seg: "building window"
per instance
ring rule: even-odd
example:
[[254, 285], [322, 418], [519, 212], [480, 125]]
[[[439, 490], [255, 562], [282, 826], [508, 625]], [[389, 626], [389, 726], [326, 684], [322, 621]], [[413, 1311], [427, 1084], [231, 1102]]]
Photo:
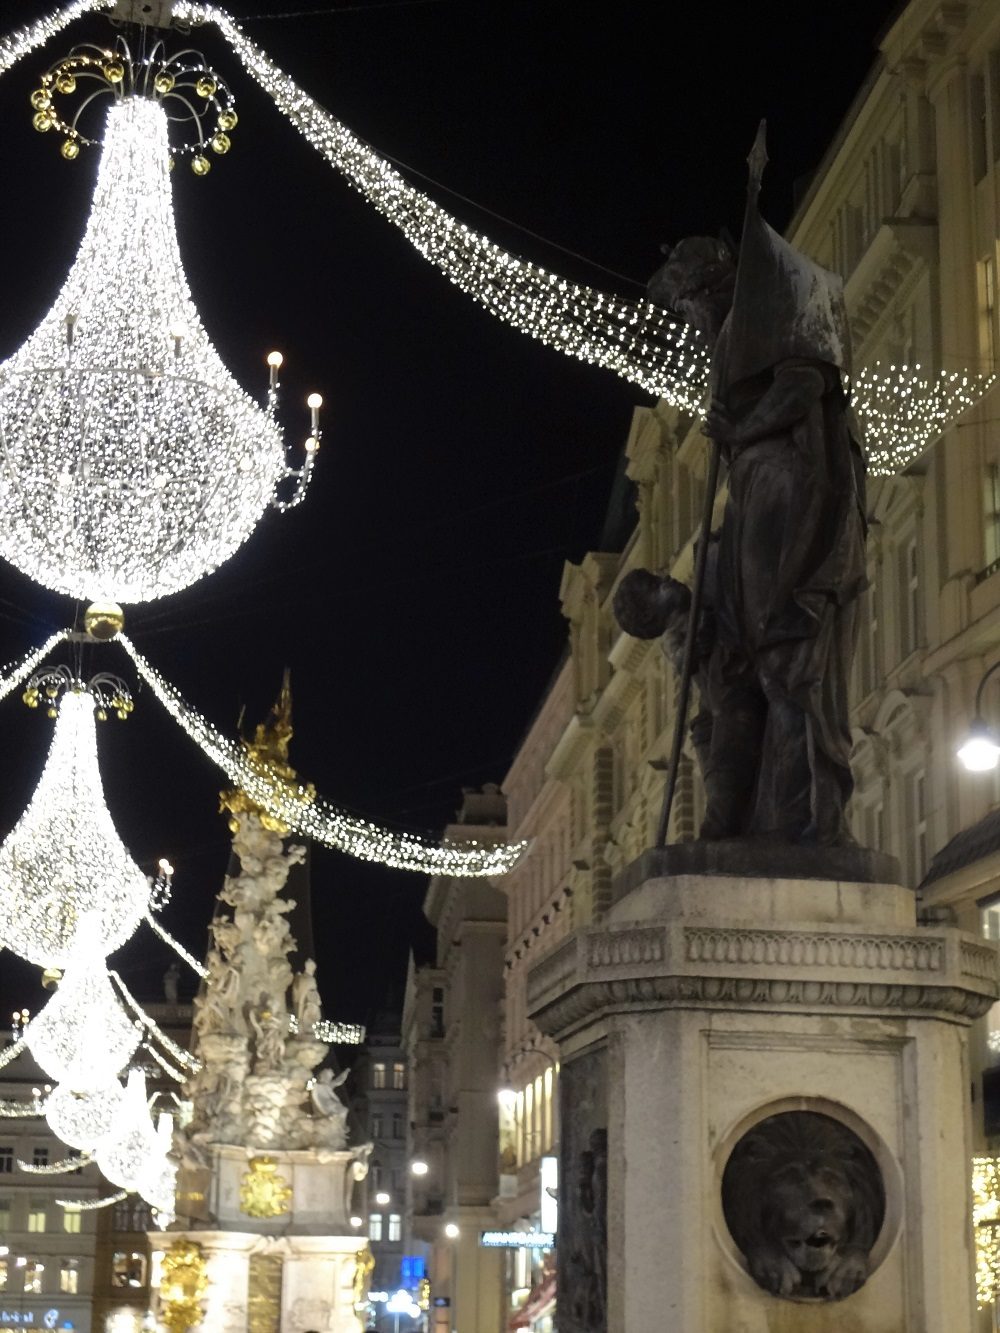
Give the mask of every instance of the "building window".
[[381, 1113], [373, 1113], [371, 1116], [371, 1133], [373, 1138], [377, 1139], [382, 1137], [383, 1131], [383, 1117]]
[[376, 1159], [371, 1164], [369, 1173], [371, 1188], [374, 1192], [378, 1192], [382, 1187], [383, 1170], [381, 1162]]
[[77, 1260], [62, 1260], [60, 1267], [60, 1275], [59, 1288], [60, 1292], [68, 1294], [78, 1294], [79, 1268]]
[[973, 181], [978, 182], [985, 176], [987, 164], [987, 111], [985, 78], [983, 72], [975, 72], [970, 77], [969, 84], [972, 150]]
[[380, 1242], [382, 1239], [382, 1215], [379, 1213], [374, 1213], [369, 1215], [369, 1239], [374, 1242]]
[[406, 1074], [405, 1063], [401, 1062], [394, 1062], [392, 1069], [392, 1086], [394, 1090], [402, 1090], [406, 1088]]
[[42, 1282], [44, 1271], [44, 1263], [37, 1261], [29, 1261], [24, 1268], [24, 1292], [30, 1294], [39, 1294], [42, 1290]]
[[917, 648], [920, 636], [919, 565], [917, 540], [915, 536], [908, 540], [899, 553], [899, 573], [901, 614], [900, 637], [900, 659], [905, 658]]
[[395, 1214], [390, 1214], [388, 1220], [388, 1233], [387, 1238], [389, 1242], [397, 1242], [401, 1240], [402, 1231], [401, 1226], [401, 1215]]
[[0, 1173], [12, 1173], [14, 1168], [14, 1151], [12, 1146], [0, 1146]]
[[41, 1233], [46, 1231], [46, 1204], [44, 1199], [33, 1198], [29, 1201], [28, 1222], [28, 1231], [32, 1233]]
[[987, 465], [984, 476], [983, 497], [984, 529], [984, 563], [987, 568], [1000, 561], [1000, 464], [993, 462]]
[[372, 1064], [372, 1087], [375, 1089], [385, 1089], [386, 1085], [386, 1064], [379, 1062]]
[[11, 1199], [8, 1197], [0, 1197], [0, 1237], [4, 1237], [11, 1230]]
[[904, 781], [904, 794], [907, 835], [906, 840], [909, 864], [907, 868], [913, 883], [917, 884], [922, 880], [927, 868], [927, 819], [925, 774], [922, 769], [906, 774]]
[[81, 1214], [79, 1208], [64, 1208], [63, 1213], [63, 1231], [68, 1234], [79, 1234], [81, 1231]]
[[401, 1113], [395, 1112], [392, 1116], [392, 1138], [399, 1139], [404, 1136], [403, 1117]]
[[116, 1288], [136, 1289], [144, 1287], [146, 1278], [146, 1260], [144, 1255], [138, 1252], [115, 1252], [112, 1259], [111, 1285]]
[[47, 1166], [49, 1163], [49, 1150], [47, 1146], [34, 1146], [32, 1154], [32, 1165], [37, 1166]]
[[995, 259], [994, 255], [986, 255], [977, 265], [978, 310], [979, 318], [979, 350], [981, 359], [986, 368], [992, 368], [995, 363], [996, 276]]
[[0, 1259], [0, 1291], [6, 1290], [8, 1285], [8, 1261], [5, 1257]]
[[431, 1021], [431, 1037], [440, 1037], [444, 1035], [444, 987], [433, 987], [432, 992]]

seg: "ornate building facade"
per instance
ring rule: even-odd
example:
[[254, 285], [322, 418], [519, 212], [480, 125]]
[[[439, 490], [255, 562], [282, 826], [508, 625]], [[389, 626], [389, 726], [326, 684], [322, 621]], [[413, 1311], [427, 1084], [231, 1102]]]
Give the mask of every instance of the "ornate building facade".
[[[498, 1068], [500, 1061], [506, 902], [493, 882], [436, 876], [429, 883], [423, 911], [437, 933], [436, 959], [432, 968], [410, 967], [403, 1016], [403, 1037], [410, 1077], [410, 1161], [424, 1164], [426, 1171], [411, 1175], [405, 1234], [406, 1252], [424, 1254], [430, 1279], [428, 1333], [473, 1329], [480, 1333], [502, 1333], [502, 1255], [480, 1244], [481, 1233], [495, 1228], [494, 1200], [498, 1190]], [[445, 831], [448, 840], [496, 840], [504, 835], [505, 803], [497, 787], [487, 785], [482, 792], [466, 792], [458, 820]]]

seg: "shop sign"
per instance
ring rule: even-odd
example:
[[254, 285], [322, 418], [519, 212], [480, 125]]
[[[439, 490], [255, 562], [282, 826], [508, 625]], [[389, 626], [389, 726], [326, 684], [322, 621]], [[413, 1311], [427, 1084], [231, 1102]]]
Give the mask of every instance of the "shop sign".
[[518, 1249], [553, 1249], [555, 1242], [554, 1233], [539, 1231], [484, 1231], [480, 1233], [479, 1246], [485, 1248]]

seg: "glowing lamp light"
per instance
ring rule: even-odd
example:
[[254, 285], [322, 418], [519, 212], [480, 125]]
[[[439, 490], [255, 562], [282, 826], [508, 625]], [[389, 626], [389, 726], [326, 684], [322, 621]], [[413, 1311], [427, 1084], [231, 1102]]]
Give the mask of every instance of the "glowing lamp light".
[[421, 1177], [426, 1176], [429, 1171], [429, 1166], [427, 1162], [421, 1159], [417, 1159], [412, 1162], [410, 1168], [411, 1172], [414, 1176]]
[[995, 734], [980, 716], [973, 720], [967, 737], [957, 751], [957, 756], [967, 771], [978, 773], [995, 770], [1000, 762], [1000, 744]]
[[156, 101], [131, 96], [110, 107], [92, 211], [80, 249], [56, 302], [26, 342], [0, 368], [0, 556], [48, 588], [88, 601], [143, 602], [183, 589], [221, 565], [248, 539], [284, 479], [303, 476], [286, 465], [282, 436], [273, 416], [274, 401], [260, 407], [238, 386], [209, 340], [189, 292], [180, 257], [171, 200], [166, 113]]
[[390, 1196], [387, 1192], [381, 1191], [375, 1195], [375, 1202], [380, 1205], [384, 1206], [389, 1204], [390, 1200]]
[[353, 1214], [350, 1218], [350, 1223], [351, 1227], [356, 1229], [361, 1227], [363, 1223], [363, 1219], [359, 1216]]
[[448, 1222], [444, 1227], [444, 1235], [449, 1239], [457, 1239], [460, 1235], [460, 1229], [458, 1225], [452, 1222]]
[[42, 968], [63, 967], [69, 960], [80, 921], [89, 916], [96, 950], [102, 959], [130, 938], [144, 915], [149, 899], [149, 882], [121, 843], [104, 800], [96, 749], [95, 698], [88, 690], [68, 689], [61, 698], [51, 747], [39, 783], [25, 812], [0, 847], [0, 943]]
[[497, 1099], [499, 1104], [503, 1109], [508, 1110], [512, 1109], [516, 1102], [517, 1094], [513, 1087], [506, 1086], [499, 1089], [497, 1093]]

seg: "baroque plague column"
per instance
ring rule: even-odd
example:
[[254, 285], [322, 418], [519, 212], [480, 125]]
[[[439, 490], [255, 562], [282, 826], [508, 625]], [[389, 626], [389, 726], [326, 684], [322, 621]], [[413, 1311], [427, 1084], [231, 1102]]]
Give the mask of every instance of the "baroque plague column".
[[[297, 904], [283, 894], [291, 868], [305, 859], [305, 848], [285, 843], [286, 829], [258, 808], [239, 790], [222, 794], [233, 834], [233, 862], [217, 901], [205, 983], [195, 1003], [194, 1053], [202, 1064], [185, 1086], [192, 1114], [174, 1142], [180, 1165], [174, 1242], [166, 1252], [160, 1288], [160, 1320], [172, 1330], [194, 1329], [222, 1333], [352, 1333], [360, 1326], [354, 1303], [364, 1298], [369, 1256], [348, 1224], [352, 1187], [366, 1175], [371, 1144], [347, 1148], [346, 1111], [330, 1069], [314, 1075], [329, 1049], [315, 1034], [322, 1013], [312, 959], [296, 975], [288, 958], [298, 948], [287, 919]], [[246, 746], [252, 764], [311, 800], [312, 788], [299, 786], [287, 756], [293, 727], [287, 675], [277, 705]]]

